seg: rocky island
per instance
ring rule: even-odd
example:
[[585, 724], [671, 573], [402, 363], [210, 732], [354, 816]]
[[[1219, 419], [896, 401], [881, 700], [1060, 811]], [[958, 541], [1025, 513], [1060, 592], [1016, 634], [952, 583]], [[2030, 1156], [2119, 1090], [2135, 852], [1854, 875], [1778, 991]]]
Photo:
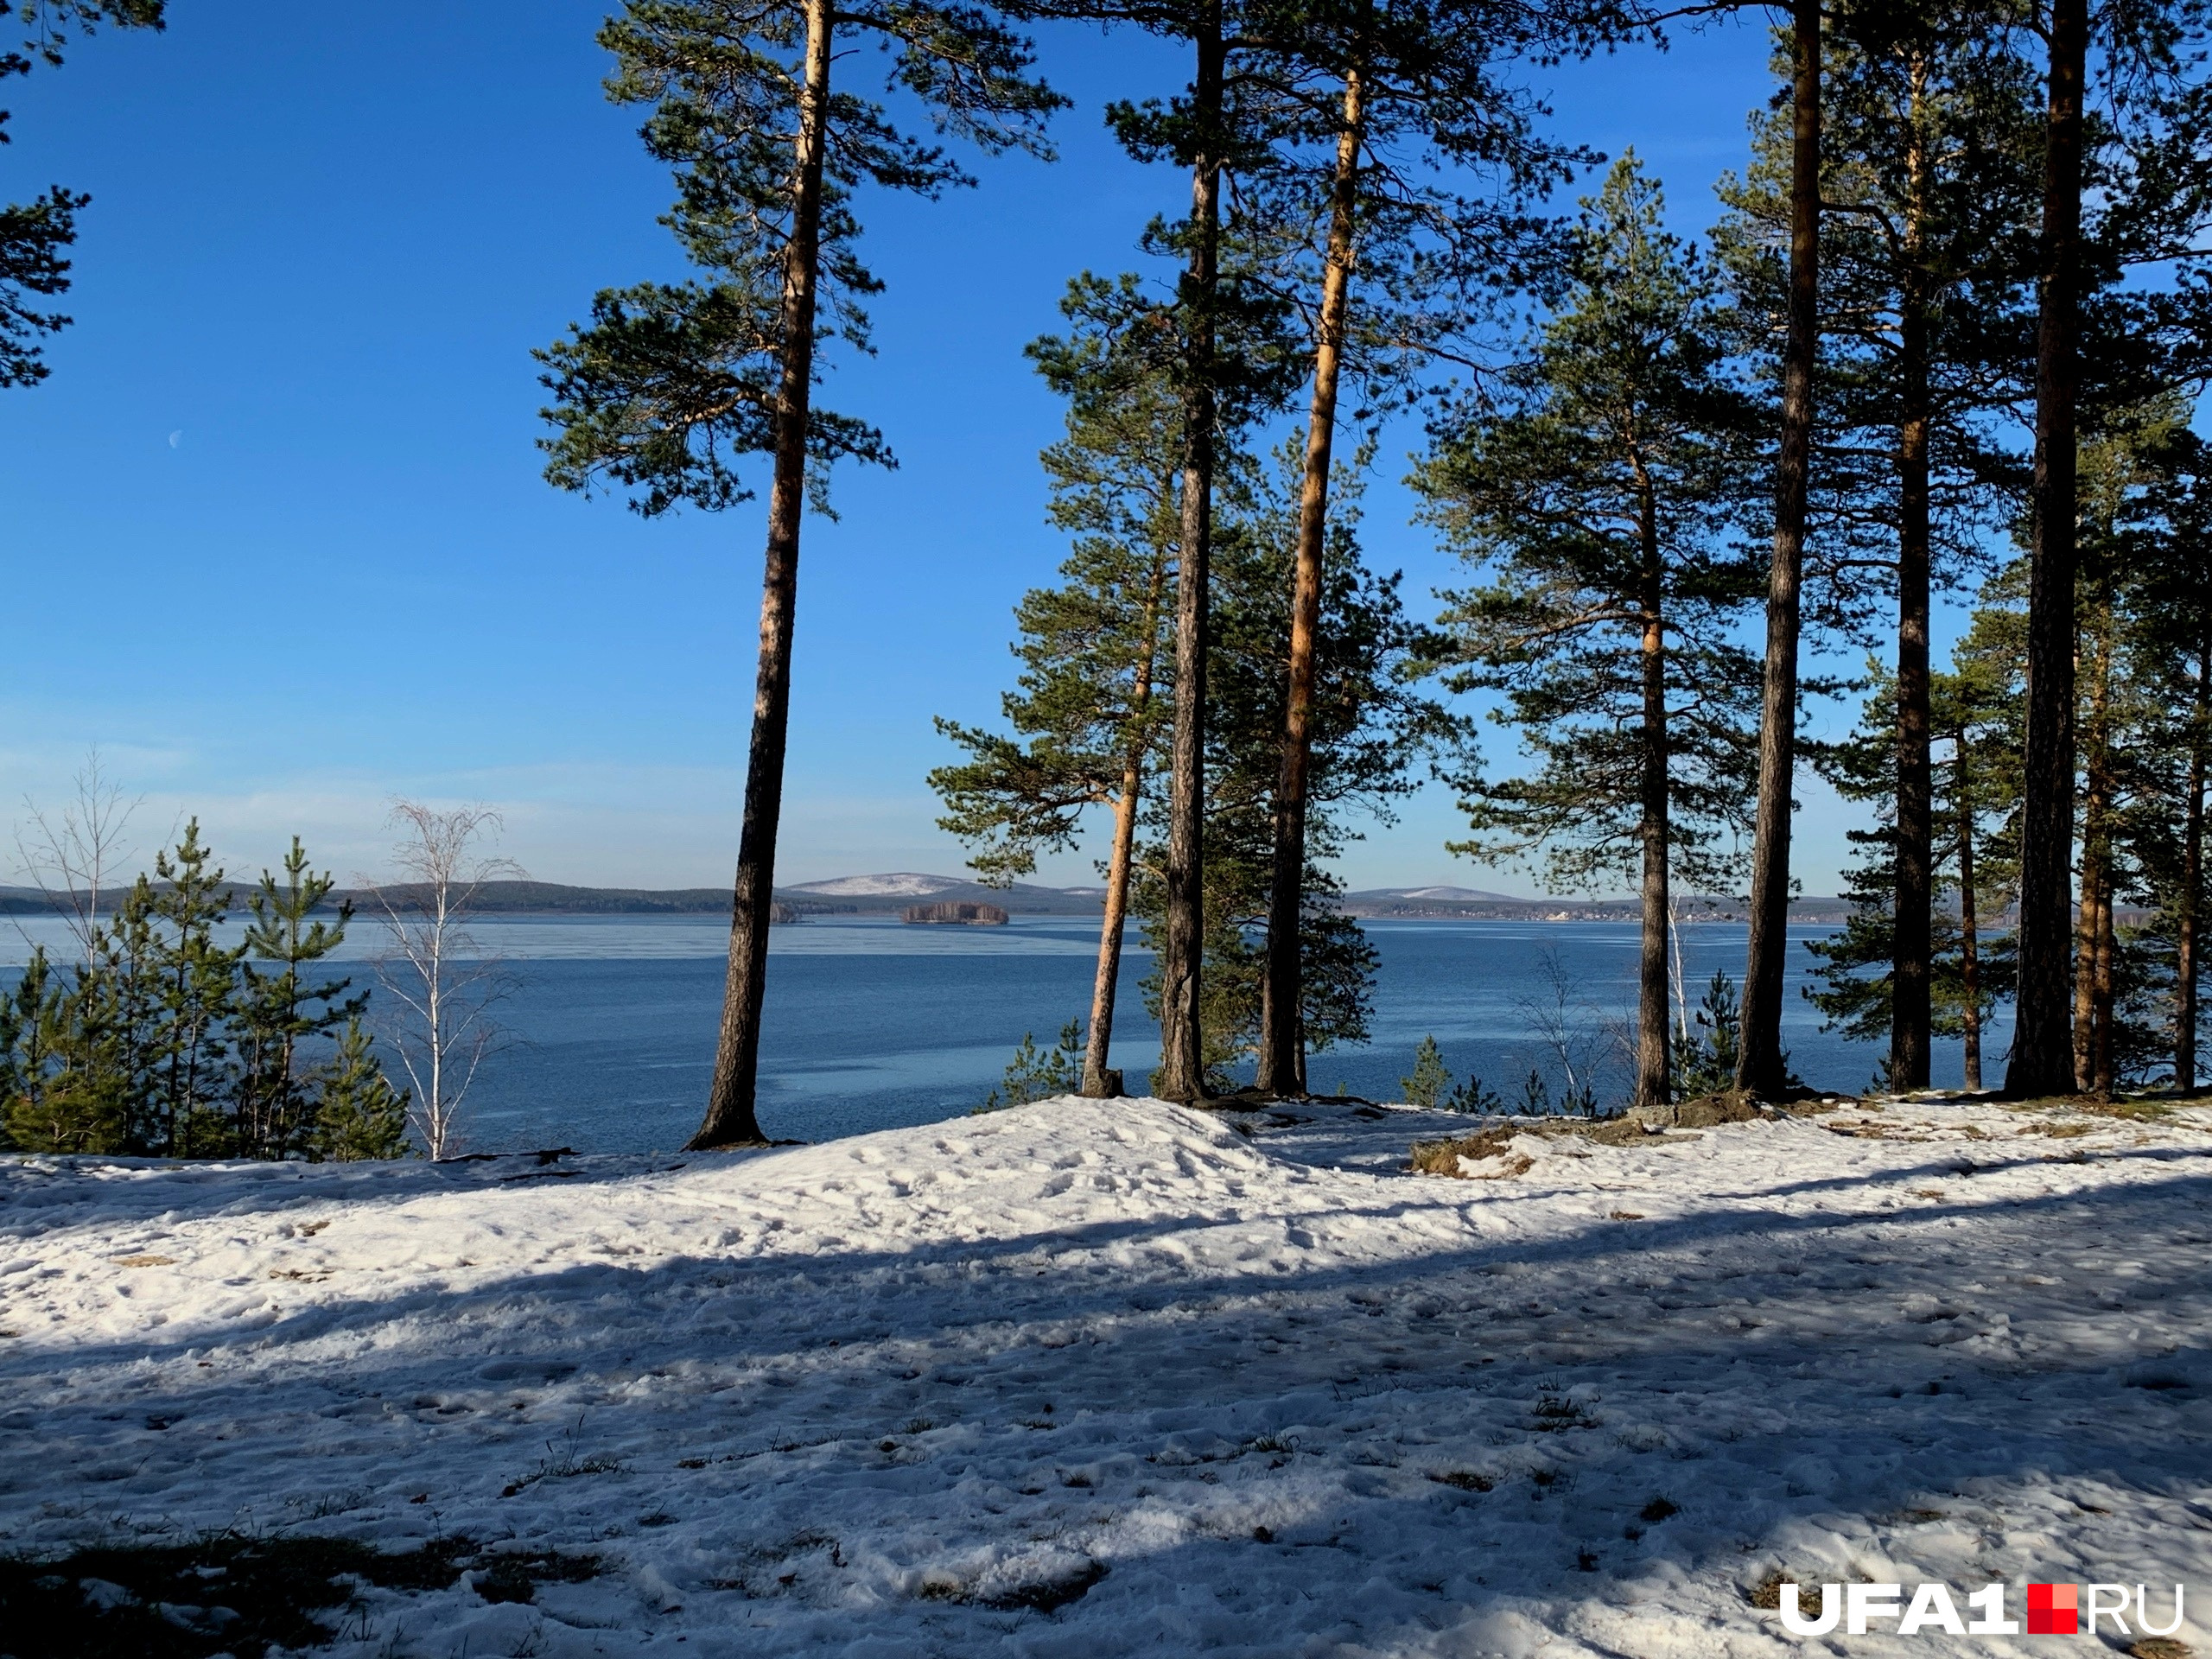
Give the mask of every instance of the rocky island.
[[1009, 924], [1008, 912], [989, 903], [960, 901], [917, 905], [904, 908], [901, 918], [907, 924], [997, 926]]

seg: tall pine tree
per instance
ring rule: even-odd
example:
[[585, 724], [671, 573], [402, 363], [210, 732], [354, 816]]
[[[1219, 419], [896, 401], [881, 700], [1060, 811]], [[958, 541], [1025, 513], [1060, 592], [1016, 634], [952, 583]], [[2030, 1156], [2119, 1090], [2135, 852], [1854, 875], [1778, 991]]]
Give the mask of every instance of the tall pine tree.
[[866, 0], [836, 8], [827, 0], [632, 0], [600, 35], [619, 64], [607, 89], [616, 101], [651, 106], [642, 133], [649, 152], [674, 168], [679, 197], [667, 220], [704, 282], [649, 283], [598, 295], [591, 323], [542, 353], [554, 399], [548, 479], [582, 491], [604, 483], [629, 491], [634, 509], [652, 517], [683, 504], [720, 510], [747, 497], [738, 467], [751, 452], [772, 457], [757, 678], [724, 1004], [709, 1098], [696, 1147], [759, 1143], [754, 1100], [789, 706], [800, 527], [809, 494], [821, 505], [828, 465], [841, 456], [890, 464], [882, 436], [867, 424], [813, 407], [820, 341], [834, 334], [864, 350], [869, 333], [862, 302], [880, 284], [858, 258], [855, 196], [863, 184], [931, 196], [969, 179], [942, 149], [903, 132], [878, 103], [830, 84], [840, 48], [880, 47], [890, 88], [918, 102], [931, 123], [988, 150], [1042, 149], [1039, 124], [1060, 99], [1028, 76], [1029, 46], [982, 6], [918, 0]]
[[348, 977], [317, 977], [315, 967], [339, 948], [353, 913], [351, 900], [342, 901], [328, 918], [312, 918], [335, 886], [330, 874], [313, 871], [300, 840], [295, 836], [283, 865], [283, 880], [264, 868], [258, 888], [249, 895], [240, 992], [235, 1017], [238, 1063], [233, 1131], [234, 1149], [239, 1155], [280, 1159], [306, 1148], [317, 1131], [315, 1067], [302, 1052], [302, 1045], [357, 1020], [367, 1003], [366, 992], [347, 998]]
[[[2008, 48], [1999, 17], [1895, 3], [1859, 7], [1843, 16], [1826, 41], [1820, 391], [1812, 499], [1821, 533], [1807, 560], [1808, 612], [1830, 626], [1858, 633], [1873, 617], [1870, 574], [1894, 588], [1896, 661], [1888, 727], [1891, 738], [1885, 880], [1891, 892], [1889, 1075], [1901, 1089], [1929, 1082], [1934, 846], [1929, 648], [1933, 590], [1973, 568], [1999, 500], [1990, 484], [2003, 472], [1985, 429], [2021, 394], [2023, 226], [2032, 218], [2037, 137], [2031, 79]], [[1722, 187], [1733, 213], [1721, 237], [1738, 282], [1764, 308], [1780, 311], [1792, 133], [1779, 113], [1766, 121], [1749, 175]]]
[[1489, 581], [1452, 596], [1443, 623], [1455, 634], [1456, 688], [1503, 693], [1497, 715], [1541, 763], [1532, 776], [1461, 780], [1476, 838], [1459, 849], [1493, 861], [1545, 849], [1548, 880], [1573, 889], [1625, 877], [1641, 890], [1643, 924], [1636, 1084], [1638, 1104], [1662, 1106], [1672, 1097], [1669, 931], [1675, 881], [1703, 892], [1720, 891], [1755, 768], [1750, 728], [1757, 669], [1731, 637], [1758, 584], [1740, 538], [1755, 517], [1758, 406], [1730, 373], [1727, 322], [1706, 264], [1662, 228], [1662, 197], [1631, 155], [1615, 164], [1599, 195], [1585, 202], [1567, 301], [1510, 378], [1511, 401], [1494, 412], [1479, 404], [1442, 429], [1415, 481], [1447, 539]]
[[1018, 687], [1001, 699], [1014, 738], [941, 719], [936, 724], [969, 759], [931, 772], [929, 781], [948, 806], [940, 825], [982, 848], [971, 861], [988, 882], [1032, 873], [1039, 852], [1072, 847], [1090, 807], [1109, 808], [1112, 823], [1103, 916], [1081, 1088], [1092, 1096], [1118, 1093], [1119, 1076], [1109, 1065], [1138, 824], [1159, 768], [1168, 707], [1175, 564], [1180, 527], [1181, 408], [1172, 381], [1146, 348], [1165, 320], [1141, 301], [1135, 278], [1074, 283], [1062, 308], [1074, 326], [1068, 335], [1039, 340], [1030, 349], [1046, 380], [1069, 403], [1065, 436], [1041, 456], [1051, 484], [1051, 519], [1074, 541], [1058, 587], [1030, 590], [1016, 607]]
[[[1283, 286], [1306, 335], [1309, 391], [1287, 658], [1288, 688], [1276, 786], [1266, 1000], [1268, 1010], [1298, 1008], [1306, 817], [1323, 560], [1341, 392], [1347, 378], [1374, 402], [1402, 391], [1441, 342], [1460, 339], [1503, 296], [1550, 275], [1548, 227], [1530, 207], [1582, 156], [1536, 132], [1537, 100], [1516, 75], [1526, 59], [1589, 47], [1620, 22], [1613, 8], [1359, 0], [1355, 4], [1270, 5], [1251, 33], [1265, 44], [1240, 71], [1269, 112], [1264, 163], [1245, 188], [1260, 200], [1274, 283]], [[1259, 1087], [1274, 1094], [1302, 1094], [1306, 1082], [1295, 1019], [1269, 1019], [1261, 1046]]]

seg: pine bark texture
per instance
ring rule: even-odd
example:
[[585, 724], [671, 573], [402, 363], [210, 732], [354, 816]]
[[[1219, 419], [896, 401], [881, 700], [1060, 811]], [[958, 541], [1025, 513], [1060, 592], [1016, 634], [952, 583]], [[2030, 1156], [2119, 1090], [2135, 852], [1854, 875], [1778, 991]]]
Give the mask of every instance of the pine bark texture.
[[[2081, 1091], [2108, 1090], [2108, 1084], [2100, 1084], [2109, 1058], [2110, 965], [2107, 943], [2111, 903], [2113, 794], [2107, 728], [2112, 664], [2109, 633], [2089, 646], [2091, 678], [2085, 728], [2080, 734], [2087, 759], [2080, 855], [2080, 896], [2075, 941], [2074, 1027], [2071, 1043], [2074, 1086]], [[2100, 608], [2099, 613], [2109, 622], [2109, 613]]]
[[2051, 0], [2049, 35], [2050, 67], [2039, 297], [2023, 795], [2016, 1027], [2005, 1090], [2018, 1099], [2065, 1093], [2075, 1083], [2068, 1003], [2069, 877], [2074, 825], [2075, 593], [2077, 532], [2078, 279], [2083, 168], [2083, 92], [2089, 31], [2087, 0]]
[[1898, 615], [1896, 728], [1895, 900], [1891, 988], [1891, 1088], [1902, 1090], [1925, 1090], [1931, 1083], [1933, 823], [1930, 748], [1930, 629], [1929, 359], [1932, 318], [1923, 257], [1929, 162], [1919, 130], [1924, 67], [1915, 64], [1912, 105], [1914, 137], [1909, 147], [1904, 283], [1900, 306]]
[[2114, 1017], [2114, 915], [2113, 883], [2108, 866], [2099, 893], [2094, 984], [2094, 1020], [2089, 1084], [2091, 1091], [2101, 1100], [2111, 1100], [2115, 1086]]
[[1363, 122], [1364, 86], [1357, 71], [1347, 73], [1336, 162], [1301, 486], [1288, 651], [1287, 700], [1281, 772], [1276, 793], [1258, 1087], [1274, 1095], [1303, 1096], [1307, 1089], [1302, 1026], [1301, 940], [1314, 673], [1334, 426], [1353, 260], [1357, 175]]
[[1820, 0], [1793, 0], [1791, 229], [1780, 449], [1768, 603], [1759, 765], [1738, 1086], [1755, 1096], [1778, 1097], [1788, 1085], [1780, 1033], [1787, 949], [1802, 581], [1814, 406], [1813, 377], [1818, 332], [1821, 39]]
[[1217, 138], [1224, 105], [1225, 59], [1218, 6], [1209, 6], [1197, 33], [1193, 96], [1205, 133], [1193, 164], [1191, 245], [1183, 293], [1185, 339], [1183, 474], [1179, 558], [1175, 696], [1160, 1001], [1162, 1061], [1153, 1086], [1157, 1096], [1179, 1102], [1202, 1099], [1205, 1091], [1200, 985], [1203, 965], [1205, 689], [1209, 620], [1210, 552], [1217, 410], [1214, 373], [1220, 173]]
[[2199, 921], [2202, 879], [2208, 727], [2212, 727], [2212, 647], [2199, 651], [2190, 732], [2180, 890], [2177, 901], [2177, 973], [2174, 1077], [2176, 1086], [2185, 1093], [2195, 1094], [2197, 1084], [2196, 1029], [2199, 1014]]
[[785, 249], [780, 315], [781, 353], [775, 416], [775, 441], [753, 713], [723, 1007], [707, 1115], [688, 1147], [703, 1149], [763, 1143], [755, 1104], [776, 847], [787, 737], [798, 566], [805, 489], [806, 444], [813, 361], [820, 225], [832, 40], [830, 0], [806, 0], [807, 35], [794, 157], [794, 195], [791, 238]]
[[1165, 564], [1154, 563], [1143, 613], [1143, 636], [1148, 644], [1137, 666], [1129, 707], [1130, 726], [1140, 735], [1128, 750], [1115, 806], [1114, 828], [1081, 1092], [1090, 1097], [1110, 1097], [1122, 1092], [1119, 1073], [1109, 1071], [1109, 1062], [1134, 854], [1134, 842], [1143, 784], [1147, 722], [1153, 696], [1158, 619], [1165, 581]]
[[1661, 1108], [1671, 1100], [1669, 1011], [1669, 768], [1663, 603], [1663, 569], [1653, 499], [1648, 486], [1642, 499], [1639, 527], [1642, 556], [1642, 766], [1639, 830], [1642, 842], [1641, 931], [1636, 1103], [1640, 1108]]

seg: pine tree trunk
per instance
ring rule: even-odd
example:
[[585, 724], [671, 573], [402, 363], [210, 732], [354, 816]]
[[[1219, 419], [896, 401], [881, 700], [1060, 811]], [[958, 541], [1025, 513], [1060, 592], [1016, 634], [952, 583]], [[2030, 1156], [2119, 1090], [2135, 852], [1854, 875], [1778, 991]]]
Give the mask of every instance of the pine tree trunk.
[[1669, 1016], [1670, 979], [1668, 948], [1669, 918], [1669, 747], [1667, 704], [1662, 573], [1654, 502], [1646, 486], [1640, 505], [1643, 580], [1642, 695], [1640, 835], [1642, 844], [1642, 918], [1636, 1103], [1644, 1109], [1663, 1108], [1672, 1097]]
[[2090, 1084], [2091, 1091], [2101, 1100], [2110, 1100], [2114, 1089], [2114, 932], [2113, 885], [2108, 850], [2104, 881], [2101, 882], [2097, 911]]
[[2112, 668], [2109, 610], [2100, 604], [2095, 609], [2098, 633], [2085, 639], [2078, 653], [2090, 661], [2088, 706], [2078, 735], [2085, 759], [2081, 853], [2081, 889], [2075, 954], [2075, 1000], [2071, 1050], [2075, 1087], [2083, 1092], [2097, 1087], [2101, 1010], [2099, 962], [2113, 877], [2110, 818], [2113, 798], [2107, 726]]
[[2074, 921], [2073, 1001], [2070, 1046], [2073, 1089], [2083, 1092], [2090, 1087], [2094, 1011], [2094, 970], [2099, 865], [2095, 851], [2094, 797], [2090, 800], [2089, 829], [2085, 830], [2077, 909]]
[[2016, 1027], [2005, 1090], [2018, 1099], [2065, 1092], [2072, 1079], [2067, 1007], [2069, 877], [2074, 824], [2074, 665], [2077, 498], [2078, 282], [2083, 162], [2083, 92], [2089, 30], [2087, 0], [2051, 0], [2032, 492], [2033, 523], [2028, 629]]
[[1120, 791], [1115, 808], [1115, 822], [1081, 1093], [1094, 1098], [1111, 1097], [1122, 1093], [1118, 1075], [1109, 1077], [1109, 1060], [1133, 861], [1134, 840], [1149, 741], [1148, 720], [1156, 660], [1159, 613], [1165, 583], [1165, 562], [1155, 560], [1143, 613], [1145, 649], [1136, 666], [1127, 720], [1133, 736], [1125, 758]]
[[1813, 377], [1818, 328], [1821, 38], [1821, 0], [1793, 0], [1793, 120], [1789, 315], [1783, 365], [1782, 427], [1768, 603], [1758, 780], [1738, 1086], [1749, 1093], [1775, 1098], [1787, 1084], [1780, 1031], [1787, 951], [1802, 575], [1814, 408]]
[[753, 714], [723, 1007], [707, 1116], [688, 1147], [690, 1150], [762, 1144], [755, 1101], [776, 848], [787, 734], [799, 539], [804, 500], [806, 448], [814, 344], [819, 232], [831, 56], [832, 15], [829, 0], [806, 0], [807, 38], [795, 155], [791, 231], [785, 253], [780, 321], [782, 351], [775, 416], [775, 442]]
[[1978, 899], [1974, 852], [1975, 814], [1972, 794], [1967, 734], [1962, 728], [1956, 735], [1956, 772], [1955, 785], [1960, 839], [1959, 851], [1964, 1073], [1964, 1087], [1972, 1092], [1982, 1090], [1982, 1036], [1978, 928]]
[[1196, 30], [1195, 118], [1203, 135], [1193, 166], [1191, 249], [1180, 294], [1185, 334], [1183, 483], [1179, 556], [1175, 702], [1170, 785], [1170, 826], [1161, 975], [1161, 1065], [1153, 1087], [1160, 1097], [1181, 1101], [1202, 1100], [1205, 1092], [1200, 986], [1204, 946], [1204, 771], [1211, 523], [1217, 411], [1213, 385], [1219, 214], [1219, 132], [1224, 105], [1224, 56], [1218, 0], [1212, 0]]
[[1899, 1091], [1929, 1088], [1931, 1067], [1933, 849], [1930, 721], [1929, 311], [1927, 276], [1921, 264], [1929, 170], [1926, 149], [1917, 135], [1926, 67], [1916, 60], [1911, 69], [1914, 136], [1908, 155], [1908, 217], [1904, 240], [1905, 261], [1900, 319], [1899, 505], [1895, 861], [1890, 1087]]
[[1314, 666], [1337, 397], [1352, 267], [1357, 170], [1363, 124], [1364, 86], [1357, 70], [1346, 75], [1332, 198], [1332, 213], [1315, 350], [1313, 384], [1304, 461], [1288, 649], [1288, 680], [1281, 772], [1274, 802], [1274, 842], [1258, 1087], [1272, 1094], [1300, 1096], [1306, 1091], [1302, 1024], [1301, 940]]
[[2212, 643], [2200, 649], [2190, 732], [2182, 869], [2177, 906], [2177, 994], [2174, 1073], [2175, 1085], [2186, 1095], [2196, 1092], [2197, 1074], [2196, 1031], [2199, 1012], [2198, 922], [2202, 897], [2208, 727], [2212, 725]]
[[1109, 1076], [1108, 1064], [1127, 910], [1128, 891], [1141, 774], [1133, 764], [1124, 769], [1122, 791], [1115, 804], [1115, 830], [1109, 861], [1081, 1093], [1092, 1098], [1111, 1098], [1122, 1092]]

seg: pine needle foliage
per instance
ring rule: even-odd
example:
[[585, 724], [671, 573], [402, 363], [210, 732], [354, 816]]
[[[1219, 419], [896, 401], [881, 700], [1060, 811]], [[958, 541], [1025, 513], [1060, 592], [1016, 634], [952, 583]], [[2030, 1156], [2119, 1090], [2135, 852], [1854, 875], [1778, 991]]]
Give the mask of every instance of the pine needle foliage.
[[1452, 849], [1492, 863], [1542, 852], [1544, 876], [1556, 891], [1598, 891], [1637, 880], [1642, 850], [1646, 540], [1660, 557], [1658, 605], [1668, 672], [1669, 848], [1675, 876], [1693, 891], [1726, 891], [1755, 764], [1749, 727], [1756, 719], [1757, 666], [1734, 639], [1734, 624], [1760, 585], [1743, 537], [1757, 515], [1758, 407], [1732, 379], [1719, 289], [1694, 251], [1662, 229], [1662, 194], [1631, 155], [1615, 163], [1599, 195], [1585, 202], [1570, 300], [1510, 378], [1507, 399], [1495, 408], [1471, 401], [1444, 419], [1414, 480], [1446, 543], [1489, 582], [1446, 594], [1451, 689], [1502, 696], [1493, 715], [1539, 763], [1530, 775], [1490, 777], [1471, 767], [1458, 778], [1474, 836]]
[[1416, 1051], [1412, 1072], [1400, 1080], [1405, 1103], [1427, 1109], [1434, 1109], [1451, 1086], [1451, 1074], [1432, 1033], [1425, 1036]]
[[1068, 404], [1065, 436], [1043, 451], [1051, 522], [1071, 539], [1058, 586], [1029, 589], [1015, 608], [1017, 685], [1000, 700], [1012, 737], [939, 717], [936, 728], [969, 758], [931, 772], [929, 782], [947, 804], [938, 825], [977, 848], [969, 861], [988, 883], [1033, 874], [1039, 854], [1073, 846], [1087, 808], [1116, 804], [1128, 779], [1145, 788], [1154, 772], [1172, 703], [1173, 583], [1179, 519], [1180, 404], [1170, 379], [1145, 353], [1148, 320], [1134, 276], [1112, 281], [1088, 276], [1072, 284], [1061, 307], [1071, 329], [1028, 347], [1045, 379]]
[[1052, 1048], [1039, 1050], [1032, 1033], [1026, 1033], [1000, 1084], [971, 1115], [989, 1113], [1075, 1092], [1082, 1078], [1083, 1058], [1086, 1045], [1080, 1020], [1068, 1021]]
[[[327, 918], [313, 917], [335, 886], [331, 874], [312, 871], [299, 838], [295, 836], [284, 861], [283, 880], [264, 869], [258, 888], [250, 895], [238, 1013], [238, 1074], [235, 1090], [232, 1150], [241, 1155], [281, 1158], [301, 1150], [321, 1134], [314, 1075], [302, 1055], [302, 1044], [345, 1025], [352, 1033], [368, 1000], [365, 991], [348, 998], [349, 977], [314, 978], [314, 965], [328, 957], [341, 944], [353, 912], [348, 900]], [[365, 1084], [368, 1036], [361, 1033], [359, 1052], [352, 1058], [356, 1090]]]
[[323, 1072], [309, 1131], [310, 1156], [319, 1161], [352, 1161], [398, 1158], [408, 1150], [409, 1095], [394, 1088], [374, 1052], [372, 1036], [358, 1018], [349, 1017], [337, 1041], [336, 1052]]
[[0, 1003], [0, 1148], [47, 1153], [270, 1160], [403, 1156], [404, 1099], [391, 1090], [362, 1014], [366, 995], [346, 997], [347, 980], [318, 976], [312, 966], [338, 948], [350, 912], [326, 908], [331, 878], [314, 871], [296, 837], [280, 879], [266, 871], [249, 899], [245, 937], [234, 945], [218, 943], [233, 891], [191, 820], [177, 845], [157, 855], [152, 876], [140, 875], [104, 918], [87, 907], [83, 959], [58, 965], [39, 949]]
[[[791, 0], [633, 0], [601, 28], [599, 42], [618, 60], [606, 88], [613, 102], [650, 106], [641, 133], [648, 153], [673, 169], [678, 197], [664, 219], [702, 277], [604, 289], [594, 300], [591, 321], [536, 354], [547, 365], [548, 480], [566, 489], [619, 488], [648, 518], [684, 504], [716, 510], [750, 498], [742, 459], [775, 448], [778, 385], [787, 347], [785, 304], [802, 180], [792, 163], [804, 100], [806, 7]], [[837, 8], [834, 22], [849, 46], [873, 44], [884, 54], [886, 89], [919, 108], [931, 127], [988, 151], [1044, 149], [1038, 124], [1064, 100], [1027, 76], [1028, 46], [981, 7], [913, 0], [867, 0]], [[816, 339], [870, 350], [868, 300], [882, 284], [860, 257], [856, 194], [865, 185], [932, 198], [973, 179], [941, 146], [900, 128], [883, 103], [847, 89], [831, 91], [820, 182]], [[805, 439], [815, 510], [826, 511], [826, 468], [839, 457], [893, 465], [881, 433], [852, 416], [810, 408]]]
[[[48, 377], [41, 341], [67, 326], [73, 319], [41, 304], [67, 291], [71, 284], [69, 251], [76, 238], [76, 214], [92, 200], [89, 195], [56, 185], [24, 203], [0, 203], [0, 389], [33, 385]], [[0, 82], [30, 73], [35, 63], [58, 68], [71, 37], [92, 34], [99, 25], [160, 29], [164, 24], [165, 0], [10, 0], [0, 5], [0, 22], [18, 24], [23, 30], [18, 47], [0, 50]], [[0, 144], [7, 144], [9, 112], [0, 109]]]
[[[1208, 669], [1201, 1052], [1210, 1092], [1237, 1086], [1237, 1068], [1254, 1057], [1263, 1018], [1266, 917], [1274, 872], [1274, 814], [1287, 678], [1281, 645], [1287, 632], [1302, 442], [1295, 434], [1264, 467], [1248, 460], [1223, 473], [1239, 483], [1216, 531]], [[1325, 549], [1308, 788], [1307, 862], [1301, 885], [1300, 1039], [1310, 1053], [1368, 1039], [1377, 958], [1358, 924], [1336, 906], [1342, 884], [1328, 867], [1367, 822], [1392, 823], [1396, 802], [1420, 785], [1422, 764], [1453, 740], [1458, 728], [1421, 682], [1437, 642], [1406, 614], [1399, 574], [1377, 575], [1361, 558], [1359, 487], [1367, 457], [1348, 461], [1334, 487], [1338, 505]], [[1141, 867], [1135, 906], [1156, 949], [1165, 919], [1164, 853], [1155, 838]], [[1158, 969], [1144, 982], [1148, 1005], [1158, 1010]]]
[[1694, 892], [1723, 891], [1739, 868], [1757, 772], [1759, 665], [1740, 643], [1738, 623], [1763, 584], [1748, 539], [1762, 513], [1762, 410], [1731, 360], [1732, 327], [1714, 276], [1698, 251], [1663, 229], [1663, 200], [1631, 152], [1615, 164], [1574, 229], [1568, 292], [1494, 401], [1478, 396], [1446, 411], [1412, 481], [1427, 500], [1423, 512], [1481, 580], [1446, 595], [1447, 686], [1497, 698], [1491, 718], [1510, 729], [1534, 767], [1500, 776], [1471, 760], [1454, 777], [1473, 836], [1452, 849], [1490, 863], [1533, 858], [1554, 891], [1640, 890], [1643, 940], [1635, 1067], [1638, 1103], [1657, 1106], [1670, 1097], [1669, 922], [1676, 883]]

